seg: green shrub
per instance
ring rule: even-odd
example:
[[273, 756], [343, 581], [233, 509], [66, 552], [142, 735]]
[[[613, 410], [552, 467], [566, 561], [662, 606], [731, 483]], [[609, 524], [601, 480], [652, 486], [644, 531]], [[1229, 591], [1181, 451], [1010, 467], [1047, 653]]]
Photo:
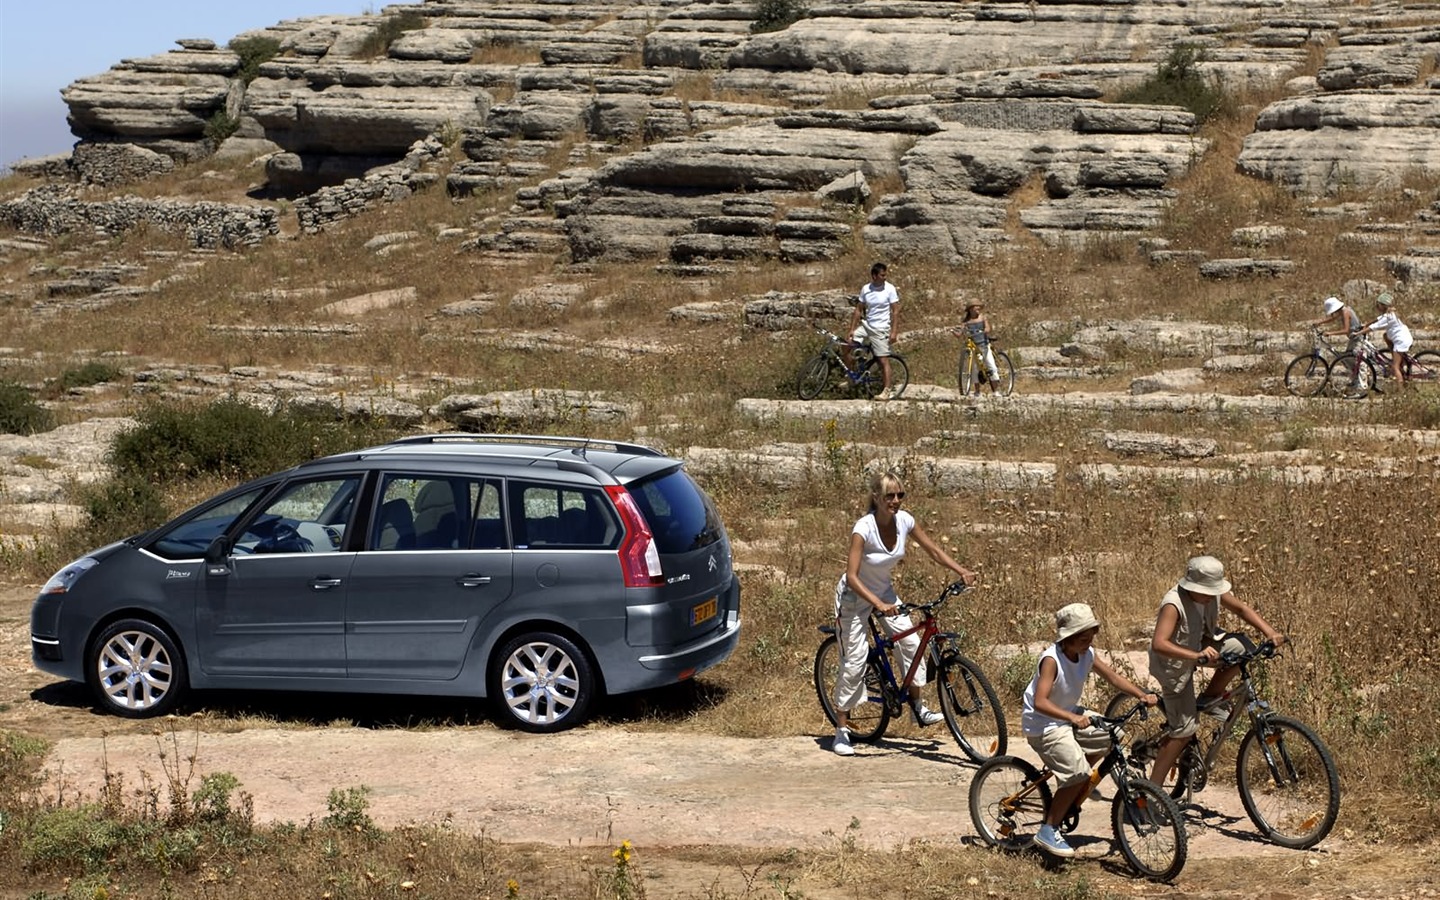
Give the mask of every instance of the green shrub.
[[213, 144], [218, 144], [234, 134], [239, 129], [239, 120], [229, 115], [224, 109], [215, 112], [206, 123], [203, 132], [204, 137]]
[[386, 55], [391, 44], [405, 32], [424, 29], [428, 23], [426, 17], [416, 12], [407, 12], [397, 15], [383, 17], [374, 30], [368, 34], [355, 54], [361, 58], [370, 58]]
[[0, 432], [12, 434], [28, 435], [48, 430], [53, 426], [53, 415], [49, 410], [39, 405], [29, 389], [15, 382], [0, 380]]
[[226, 46], [239, 57], [240, 67], [235, 76], [248, 85], [257, 75], [259, 67], [267, 61], [277, 56], [280, 51], [279, 39], [263, 36], [232, 39]]
[[763, 33], [781, 30], [806, 17], [808, 13], [806, 5], [800, 0], [759, 0], [755, 8], [755, 18], [749, 28], [752, 33]]
[[1191, 44], [1181, 44], [1174, 48], [1166, 59], [1158, 65], [1157, 72], [1143, 83], [1122, 93], [1117, 99], [1119, 103], [1169, 105], [1180, 106], [1192, 112], [1200, 122], [1204, 122], [1227, 110], [1231, 104], [1228, 97], [1220, 87], [1217, 79], [1207, 79], [1199, 69], [1199, 64], [1204, 58], [1203, 50]]
[[331, 789], [327, 796], [327, 805], [328, 813], [321, 822], [328, 827], [365, 833], [376, 832], [376, 827], [368, 813], [370, 788], [362, 785], [345, 789]]
[[65, 369], [50, 385], [54, 394], [61, 395], [71, 390], [117, 380], [124, 375], [124, 370], [117, 366], [107, 362], [92, 360], [77, 367]]
[[90, 548], [101, 546], [162, 524], [170, 516], [159, 489], [149, 479], [133, 474], [127, 474], [84, 487], [80, 492], [80, 499], [86, 512], [86, 518], [75, 537], [78, 542]]
[[193, 478], [212, 476], [241, 479], [256, 477], [318, 457], [383, 441], [394, 431], [365, 420], [326, 418], [287, 406], [272, 413], [233, 399], [222, 399], [203, 407], [158, 404], [141, 412], [138, 426], [120, 435], [112, 446], [110, 460], [118, 478], [135, 477], [160, 486]]

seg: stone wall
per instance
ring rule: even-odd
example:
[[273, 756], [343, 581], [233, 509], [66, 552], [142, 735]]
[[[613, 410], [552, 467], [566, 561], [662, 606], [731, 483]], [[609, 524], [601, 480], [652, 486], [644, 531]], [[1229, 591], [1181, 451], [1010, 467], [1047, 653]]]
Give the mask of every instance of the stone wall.
[[278, 215], [275, 209], [203, 201], [189, 202], [124, 197], [108, 201], [92, 202], [79, 199], [72, 190], [60, 185], [46, 185], [28, 191], [20, 197], [0, 204], [0, 223], [30, 234], [59, 235], [78, 231], [117, 234], [143, 224], [183, 236], [195, 246], [205, 248], [228, 248], [256, 244], [279, 232]]

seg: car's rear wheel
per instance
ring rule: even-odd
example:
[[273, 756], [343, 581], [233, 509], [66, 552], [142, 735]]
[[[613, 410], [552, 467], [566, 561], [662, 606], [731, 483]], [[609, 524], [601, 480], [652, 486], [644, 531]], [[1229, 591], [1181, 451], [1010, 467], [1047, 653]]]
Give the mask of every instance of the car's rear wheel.
[[163, 629], [151, 622], [138, 619], [125, 619], [114, 622], [98, 634], [91, 644], [86, 659], [87, 680], [104, 712], [128, 718], [146, 718], [168, 714], [178, 704], [186, 689], [186, 672], [184, 659], [176, 644]]
[[518, 635], [503, 646], [492, 669], [491, 696], [497, 712], [503, 721], [525, 731], [544, 733], [559, 731], [579, 725], [588, 717], [598, 685], [587, 655], [568, 638], [548, 632], [536, 632]]

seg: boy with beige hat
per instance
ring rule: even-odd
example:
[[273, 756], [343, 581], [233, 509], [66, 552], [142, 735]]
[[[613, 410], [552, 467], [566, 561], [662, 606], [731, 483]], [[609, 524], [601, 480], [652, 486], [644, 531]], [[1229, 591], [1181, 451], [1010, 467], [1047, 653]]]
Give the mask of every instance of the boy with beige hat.
[[1109, 750], [1109, 732], [1091, 723], [1091, 713], [1079, 704], [1085, 684], [1092, 669], [1120, 690], [1154, 707], [1158, 702], [1157, 695], [1145, 692], [1097, 656], [1091, 646], [1101, 626], [1090, 607], [1083, 603], [1071, 603], [1056, 612], [1057, 640], [1040, 655], [1035, 675], [1025, 692], [1020, 723], [1029, 743], [1055, 776], [1056, 788], [1045, 819], [1034, 840], [1036, 845], [1054, 856], [1073, 857], [1075, 853], [1055, 827], [1090, 788], [1089, 777], [1091, 765]]
[[1231, 666], [1216, 671], [1198, 699], [1195, 692], [1194, 673], [1197, 665], [1216, 666], [1224, 652], [1238, 652], [1253, 649], [1253, 644], [1242, 635], [1218, 630], [1218, 615], [1221, 607], [1230, 610], [1277, 645], [1283, 644], [1287, 638], [1233, 593], [1222, 562], [1213, 556], [1200, 556], [1189, 559], [1184, 577], [1162, 599], [1149, 652], [1149, 672], [1161, 685], [1167, 724], [1150, 779], [1162, 785], [1185, 745], [1198, 730], [1198, 711], [1214, 709], [1239, 667]]

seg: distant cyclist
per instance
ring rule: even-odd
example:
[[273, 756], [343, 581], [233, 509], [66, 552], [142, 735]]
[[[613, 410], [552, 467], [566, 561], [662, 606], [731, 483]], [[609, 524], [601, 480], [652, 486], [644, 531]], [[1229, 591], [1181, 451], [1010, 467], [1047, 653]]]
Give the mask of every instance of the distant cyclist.
[[[876, 262], [871, 269], [871, 280], [859, 289], [848, 331], [852, 343], [867, 342], [882, 367], [882, 388], [876, 399], [891, 400], [891, 387], [890, 344], [898, 340], [898, 306], [900, 302], [896, 288], [887, 281], [888, 269], [886, 263]], [[853, 368], [854, 364], [850, 349], [846, 348], [844, 352], [846, 367]]]
[[1325, 315], [1311, 324], [1318, 329], [1328, 325], [1337, 329], [1333, 331], [1327, 330], [1323, 332], [1326, 336], [1347, 336], [1346, 352], [1355, 353], [1364, 330], [1364, 325], [1358, 313], [1349, 305], [1344, 303], [1337, 297], [1332, 296], [1324, 300], [1322, 307]]
[[1386, 340], [1392, 350], [1390, 363], [1391, 373], [1397, 388], [1403, 388], [1405, 383], [1403, 374], [1402, 357], [1407, 354], [1413, 344], [1413, 337], [1411, 331], [1394, 310], [1394, 300], [1390, 293], [1382, 293], [1375, 299], [1378, 314], [1376, 320], [1363, 328], [1362, 333], [1384, 331]]
[[975, 302], [967, 305], [961, 329], [952, 332], [956, 337], [963, 338], [968, 335], [981, 353], [986, 375], [993, 395], [999, 393], [1001, 388], [1000, 376], [991, 344], [993, 334], [990, 325], [983, 312], [984, 308], [983, 303]]

